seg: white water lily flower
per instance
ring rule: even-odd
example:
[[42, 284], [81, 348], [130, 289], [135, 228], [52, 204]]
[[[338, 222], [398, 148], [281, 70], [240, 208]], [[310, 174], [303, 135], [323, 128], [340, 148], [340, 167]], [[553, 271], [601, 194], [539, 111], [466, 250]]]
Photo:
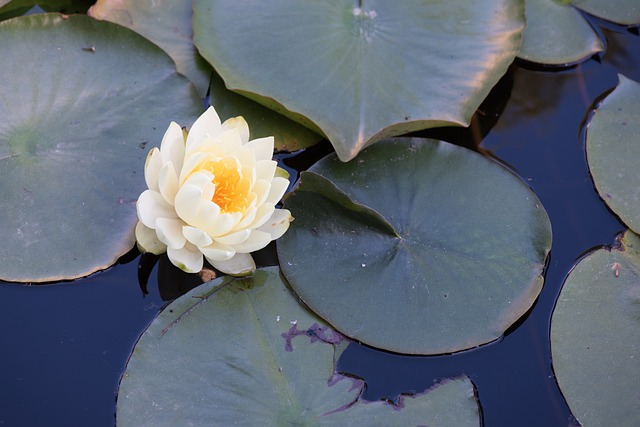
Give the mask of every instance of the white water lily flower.
[[256, 267], [250, 253], [262, 248], [285, 233], [292, 218], [288, 210], [275, 208], [287, 189], [289, 181], [279, 173], [276, 162], [272, 160], [274, 141], [272, 137], [249, 140], [249, 129], [243, 117], [232, 118], [222, 123], [212, 106], [196, 120], [187, 135], [175, 121], [171, 123], [163, 138], [160, 149], [154, 147], [148, 154], [144, 172], [148, 189], [141, 194], [136, 204], [139, 221], [136, 227], [136, 237], [141, 251], [159, 254], [166, 251], [172, 263], [186, 272], [199, 272], [203, 266], [203, 256], [217, 269], [228, 274], [239, 276], [252, 274]]

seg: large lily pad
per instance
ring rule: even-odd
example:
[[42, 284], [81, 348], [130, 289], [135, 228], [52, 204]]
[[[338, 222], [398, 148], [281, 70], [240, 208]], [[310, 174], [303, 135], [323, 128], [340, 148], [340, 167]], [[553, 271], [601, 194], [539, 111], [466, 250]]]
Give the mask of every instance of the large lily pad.
[[553, 313], [551, 329], [551, 340], [553, 364], [558, 382], [572, 412], [584, 427], [595, 426], [637, 426], [640, 419], [640, 390], [637, 386], [640, 382], [640, 237], [628, 230], [614, 249], [600, 249], [588, 255], [575, 266], [566, 279]]
[[295, 291], [310, 308], [346, 335], [370, 345], [401, 353], [432, 354], [452, 352], [469, 348], [494, 340], [530, 308], [542, 287], [542, 271], [551, 243], [550, 223], [545, 211], [537, 198], [525, 184], [502, 166], [474, 152], [443, 142], [407, 138], [383, 141], [363, 151], [356, 161], [344, 164], [333, 155], [322, 160], [302, 175], [300, 185], [284, 202], [295, 218], [286, 235], [278, 241], [278, 253], [283, 271]]
[[111, 23], [97, 21], [86, 16], [63, 16], [56, 14], [42, 14], [0, 22], [0, 82], [0, 183], [0, 198], [3, 208], [0, 224], [0, 280], [38, 282], [77, 278], [109, 266], [134, 245], [135, 201], [144, 187], [143, 167], [149, 143], [158, 144], [170, 120], [190, 124], [202, 108], [196, 93], [190, 83], [176, 73], [174, 63], [157, 47], [133, 32]]
[[425, 128], [448, 125], [468, 125], [474, 112], [511, 63], [519, 49], [524, 23], [524, 1], [490, 0], [481, 2], [418, 0], [397, 2], [337, 0], [333, 1], [302, 2], [294, 0], [251, 1], [219, 0], [194, 0], [194, 41], [200, 52], [216, 69], [231, 89], [239, 91], [326, 134], [343, 161], [351, 159], [364, 147], [387, 137]]
[[242, 280], [220, 279], [201, 285], [167, 306], [140, 338], [129, 361], [119, 389], [117, 408], [118, 426], [235, 425], [254, 426], [315, 425], [340, 426], [353, 425], [376, 426], [401, 425], [457, 426], [479, 425], [479, 413], [471, 382], [465, 377], [443, 382], [424, 394], [402, 397], [402, 408], [383, 402], [365, 402], [359, 399], [364, 383], [335, 373], [335, 362], [346, 344], [343, 338], [302, 306], [281, 280], [277, 266], [257, 271], [253, 278]]
[[584, 18], [581, 12], [574, 8], [569, 1], [549, 0], [527, 0], [526, 9], [527, 27], [523, 35], [521, 52], [517, 55], [523, 59], [533, 62], [552, 65], [567, 65], [576, 63], [604, 50], [604, 45], [594, 30]]
[[242, 115], [250, 125], [252, 138], [274, 136], [276, 149], [286, 151], [293, 151], [313, 145], [322, 139], [320, 135], [289, 119], [245, 97], [241, 96], [226, 89], [223, 81], [205, 60], [197, 52], [192, 42], [192, 0], [100, 0], [89, 10], [89, 14], [97, 19], [102, 19], [117, 23], [135, 31], [157, 44], [173, 58], [177, 65], [177, 69], [191, 80], [203, 98], [209, 91], [211, 104], [215, 107], [222, 119]]
[[640, 84], [619, 74], [619, 83], [615, 90], [608, 95], [597, 109], [588, 125], [587, 132], [587, 157], [590, 170], [597, 190], [603, 200], [621, 219], [626, 225], [637, 233], [640, 233], [640, 162]]

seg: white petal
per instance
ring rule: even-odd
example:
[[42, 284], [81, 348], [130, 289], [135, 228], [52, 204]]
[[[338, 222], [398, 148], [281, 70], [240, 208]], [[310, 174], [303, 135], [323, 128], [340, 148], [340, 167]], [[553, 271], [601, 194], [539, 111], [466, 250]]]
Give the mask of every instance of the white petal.
[[226, 154], [230, 154], [234, 152], [238, 151], [242, 149], [242, 141], [241, 136], [238, 130], [234, 128], [225, 131], [218, 135], [216, 139], [216, 143], [221, 147], [222, 151]]
[[195, 227], [187, 226], [183, 226], [182, 231], [183, 234], [189, 242], [196, 246], [201, 247], [205, 247], [211, 245], [213, 241], [210, 236], [203, 231]]
[[144, 253], [146, 252], [158, 255], [162, 253], [166, 252], [167, 248], [165, 244], [160, 241], [157, 236], [156, 231], [152, 229], [145, 226], [142, 222], [138, 222], [135, 229], [135, 233], [138, 246], [139, 250]]
[[185, 143], [183, 131], [177, 123], [173, 122], [172, 121], [163, 137], [160, 149], [161, 149], [162, 155], [164, 162], [172, 162], [176, 171], [181, 170], [185, 152]]
[[245, 119], [241, 116], [231, 118], [227, 119], [222, 125], [222, 129], [225, 130], [233, 128], [237, 129], [241, 137], [243, 144], [249, 141], [249, 128], [247, 123]]
[[223, 213], [218, 216], [218, 218], [213, 221], [205, 227], [202, 228], [211, 236], [216, 240], [219, 236], [224, 235], [230, 232], [233, 228], [239, 221], [241, 218], [241, 214], [237, 213]]
[[184, 226], [184, 222], [180, 219], [174, 219], [158, 218], [155, 225], [158, 239], [165, 244], [168, 248], [177, 249], [181, 248], [186, 244], [186, 239], [182, 232], [182, 227]]
[[203, 254], [191, 245], [186, 245], [182, 248], [178, 249], [168, 248], [167, 253], [169, 259], [175, 266], [188, 273], [196, 273], [203, 269]]
[[150, 228], [155, 228], [156, 220], [159, 218], [166, 218], [175, 219], [177, 216], [175, 209], [165, 201], [161, 194], [157, 192], [149, 190], [145, 190], [138, 199], [136, 205], [137, 214], [140, 221], [146, 226]]
[[[268, 181], [261, 179], [255, 182], [251, 190], [256, 194], [256, 203], [258, 206], [265, 203], [270, 192], [271, 186], [270, 180]], [[275, 203], [270, 203], [273, 204]]]
[[205, 161], [211, 158], [211, 154], [206, 152], [196, 152], [192, 154], [187, 153], [179, 176], [179, 180], [181, 184], [185, 182], [196, 169]]
[[221, 123], [218, 115], [213, 107], [209, 107], [194, 123], [189, 130], [186, 142], [186, 148], [188, 152], [190, 145], [202, 139], [208, 134], [215, 137], [221, 130]]
[[207, 247], [199, 247], [199, 249], [203, 254], [209, 261], [225, 261], [229, 259], [235, 255], [235, 251], [232, 247], [224, 245], [215, 242]]
[[213, 156], [219, 158], [224, 157], [228, 154], [219, 142], [219, 138], [220, 134], [216, 134], [215, 136], [206, 135], [205, 137], [193, 142], [188, 148], [185, 153], [185, 158], [195, 155], [200, 154], [205, 154], [208, 156]]
[[213, 267], [226, 274], [237, 277], [243, 277], [251, 275], [255, 272], [256, 266], [254, 261], [250, 254], [242, 254], [238, 253], [230, 259], [226, 261], [219, 261], [209, 260]]
[[222, 244], [227, 245], [236, 245], [245, 241], [251, 234], [251, 230], [247, 229], [243, 229], [232, 233], [229, 233], [223, 236], [216, 237], [216, 241]]
[[252, 223], [248, 228], [254, 229], [259, 227], [266, 223], [270, 219], [273, 214], [275, 210], [274, 206], [270, 204], [264, 204], [257, 207], [256, 217]]
[[257, 229], [257, 230], [265, 232], [271, 234], [271, 240], [275, 240], [282, 236], [288, 229], [291, 222], [293, 219], [289, 210], [283, 209], [276, 209], [273, 213], [270, 219], [264, 224]]
[[187, 224], [204, 230], [208, 232], [205, 228], [216, 222], [220, 215], [220, 210], [218, 206], [209, 200], [203, 198], [203, 188], [189, 184], [185, 184], [179, 190], [175, 199], [175, 209], [179, 217], [184, 220]]
[[162, 156], [160, 150], [155, 147], [150, 150], [147, 156], [145, 163], [144, 171], [145, 181], [149, 189], [154, 191], [158, 191], [158, 174], [162, 166]]
[[281, 200], [287, 189], [289, 185], [289, 181], [286, 179], [278, 177], [274, 177], [271, 183], [270, 191], [265, 203], [277, 204]]
[[270, 182], [273, 178], [276, 172], [277, 162], [272, 160], [263, 160], [256, 162], [255, 166], [256, 174], [256, 180], [265, 180]]
[[271, 160], [273, 156], [274, 144], [274, 138], [271, 136], [268, 137], [260, 138], [250, 141], [244, 145], [247, 148], [254, 150], [256, 154], [256, 160]]
[[250, 236], [243, 242], [232, 246], [237, 253], [248, 253], [256, 251], [263, 248], [269, 244], [272, 239], [270, 234], [259, 230], [252, 230]]
[[236, 224], [231, 231], [233, 232], [246, 228], [250, 228], [252, 227], [248, 227], [254, 222], [256, 216], [257, 210], [256, 208], [250, 208], [250, 209], [244, 212], [244, 216], [241, 221]]
[[174, 205], [174, 200], [178, 190], [178, 178], [174, 168], [174, 164], [170, 161], [165, 163], [160, 170], [158, 177], [158, 186], [160, 192], [164, 198], [170, 205]]

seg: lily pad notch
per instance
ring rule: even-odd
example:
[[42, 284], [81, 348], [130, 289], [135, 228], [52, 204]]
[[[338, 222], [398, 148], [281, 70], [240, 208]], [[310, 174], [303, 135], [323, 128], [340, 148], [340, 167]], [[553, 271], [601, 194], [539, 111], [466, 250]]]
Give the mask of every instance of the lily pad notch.
[[334, 155], [328, 156], [302, 174], [299, 185], [285, 200], [285, 205], [296, 219], [277, 245], [282, 271], [294, 290], [311, 309], [345, 335], [374, 347], [405, 354], [439, 354], [460, 351], [495, 340], [531, 307], [542, 287], [545, 262], [551, 246], [551, 225], [542, 204], [528, 186], [504, 167], [475, 152], [440, 141], [410, 138], [384, 140], [364, 150], [355, 162], [343, 163]]

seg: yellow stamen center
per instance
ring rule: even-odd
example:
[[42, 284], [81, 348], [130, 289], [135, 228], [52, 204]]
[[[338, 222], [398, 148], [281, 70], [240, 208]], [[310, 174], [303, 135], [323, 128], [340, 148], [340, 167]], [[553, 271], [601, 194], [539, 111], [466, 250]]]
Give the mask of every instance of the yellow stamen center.
[[243, 176], [235, 158], [225, 158], [209, 163], [207, 169], [213, 173], [214, 177], [212, 182], [215, 186], [215, 189], [212, 201], [220, 207], [221, 213], [242, 212], [246, 209], [249, 204], [250, 179]]

